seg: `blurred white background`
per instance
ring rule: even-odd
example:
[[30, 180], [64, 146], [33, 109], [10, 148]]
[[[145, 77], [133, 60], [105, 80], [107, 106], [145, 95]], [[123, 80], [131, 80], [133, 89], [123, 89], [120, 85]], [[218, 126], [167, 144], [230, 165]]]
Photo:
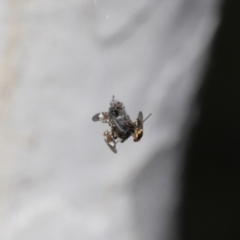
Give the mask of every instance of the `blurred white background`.
[[[176, 210], [178, 205], [180, 184], [178, 180], [181, 169], [181, 155], [188, 132], [184, 127], [193, 121], [191, 107], [207, 57], [207, 51], [218, 23], [218, 10], [220, 2], [216, 0], [120, 0], [48, 0], [0, 0], [0, 172], [0, 240], [7, 240], [164, 240], [177, 239], [176, 220]], [[117, 144], [118, 154], [112, 153], [103, 140], [103, 131], [110, 128], [105, 124], [92, 122], [91, 117], [98, 112], [107, 110], [113, 94], [124, 103], [128, 114], [134, 120], [141, 109], [144, 115], [153, 114], [144, 127], [144, 135], [140, 143], [134, 143], [131, 138], [123, 144]]]

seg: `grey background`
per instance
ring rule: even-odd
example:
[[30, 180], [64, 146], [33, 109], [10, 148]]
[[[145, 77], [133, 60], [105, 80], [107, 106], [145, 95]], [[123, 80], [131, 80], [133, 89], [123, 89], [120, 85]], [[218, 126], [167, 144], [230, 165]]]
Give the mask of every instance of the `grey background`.
[[[220, 2], [216, 0], [204, 0], [120, 1], [100, 0], [96, 1], [56, 0], [47, 1], [33, 0], [0, 0], [0, 162], [0, 239], [5, 240], [50, 239], [112, 240], [177, 239], [176, 220], [176, 211], [180, 197], [179, 191], [181, 187], [179, 180], [182, 163], [182, 154], [188, 130], [185, 126], [190, 126], [197, 115], [197, 110], [192, 111], [192, 101], [199, 86], [199, 81], [207, 59], [208, 48], [218, 23], [218, 11]], [[103, 131], [110, 128], [105, 124], [91, 122], [91, 116], [100, 111], [107, 111], [112, 94], [124, 103], [131, 118], [135, 119], [140, 110], [146, 115], [153, 113], [152, 117], [145, 123], [143, 140], [135, 144], [131, 139], [122, 144], [118, 144], [118, 155], [113, 154], [103, 142]], [[160, 160], [156, 158], [157, 153], [162, 156]]]

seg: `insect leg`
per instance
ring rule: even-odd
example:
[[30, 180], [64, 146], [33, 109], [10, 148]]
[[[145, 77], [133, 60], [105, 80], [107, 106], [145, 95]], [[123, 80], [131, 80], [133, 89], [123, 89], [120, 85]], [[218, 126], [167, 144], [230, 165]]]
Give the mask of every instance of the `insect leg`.
[[152, 114], [151, 113], [142, 121], [145, 122]]

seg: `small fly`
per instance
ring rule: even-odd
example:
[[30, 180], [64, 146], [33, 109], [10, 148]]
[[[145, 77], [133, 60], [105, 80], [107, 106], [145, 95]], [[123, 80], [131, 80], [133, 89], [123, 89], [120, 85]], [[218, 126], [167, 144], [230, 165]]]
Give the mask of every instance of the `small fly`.
[[149, 116], [143, 120], [143, 115], [141, 111], [139, 112], [138, 117], [134, 123], [127, 114], [123, 103], [118, 101], [114, 99], [114, 95], [110, 103], [110, 107], [108, 112], [102, 112], [97, 114], [92, 117], [93, 122], [100, 121], [104, 123], [108, 123], [111, 128], [111, 131], [106, 130], [104, 133], [104, 139], [107, 144], [114, 153], [117, 153], [116, 144], [119, 142], [123, 143], [125, 141], [131, 136], [132, 136], [134, 141], [137, 142], [142, 138], [143, 134], [143, 124], [151, 115], [150, 113]]

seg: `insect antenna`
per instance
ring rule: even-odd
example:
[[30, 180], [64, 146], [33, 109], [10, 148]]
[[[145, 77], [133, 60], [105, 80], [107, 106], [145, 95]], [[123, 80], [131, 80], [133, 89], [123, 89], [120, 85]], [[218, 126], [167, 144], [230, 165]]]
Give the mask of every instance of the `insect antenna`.
[[152, 114], [151, 113], [142, 121], [145, 122]]

